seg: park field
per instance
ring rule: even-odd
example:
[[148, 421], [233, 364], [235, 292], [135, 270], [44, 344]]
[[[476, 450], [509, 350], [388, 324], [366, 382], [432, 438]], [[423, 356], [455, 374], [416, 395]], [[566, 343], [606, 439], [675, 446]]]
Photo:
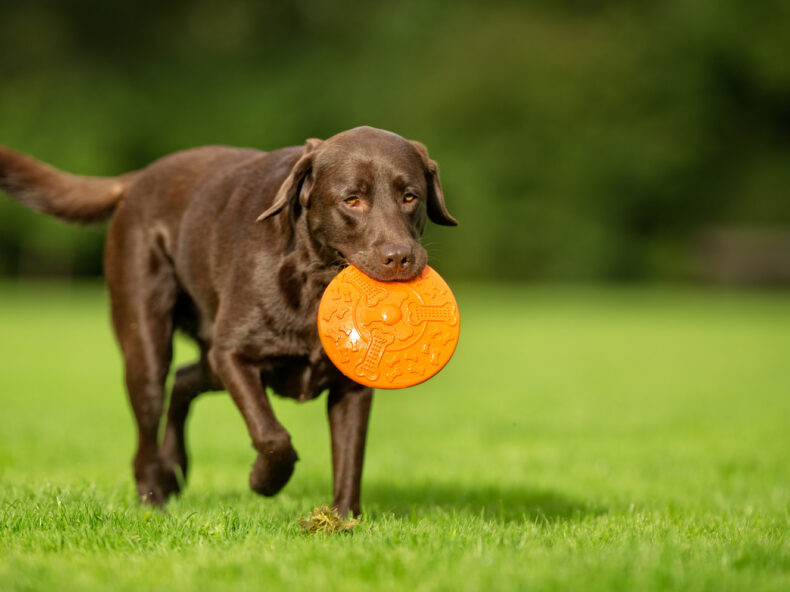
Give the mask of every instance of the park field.
[[[106, 293], [100, 284], [0, 283], [0, 591], [357, 590], [777, 590], [790, 590], [790, 294], [677, 288], [456, 285], [463, 323], [459, 350], [444, 371], [423, 386], [376, 394], [363, 483], [363, 519], [351, 534], [316, 536], [303, 533], [298, 519], [331, 499], [329, 440], [324, 398], [304, 404], [275, 399], [276, 412], [290, 432], [301, 458], [291, 482], [275, 499], [260, 498], [247, 489], [247, 475], [254, 456], [242, 421], [226, 393], [207, 395], [197, 401], [187, 430], [192, 461], [187, 489], [162, 512], [137, 505], [131, 474], [134, 426], [122, 386], [120, 359], [109, 326]], [[175, 351], [179, 362], [191, 361], [195, 348], [180, 340]]]

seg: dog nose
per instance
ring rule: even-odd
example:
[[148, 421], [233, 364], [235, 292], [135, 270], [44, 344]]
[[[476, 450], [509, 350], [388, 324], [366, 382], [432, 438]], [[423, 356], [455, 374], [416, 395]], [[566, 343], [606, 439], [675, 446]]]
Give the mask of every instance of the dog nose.
[[379, 247], [380, 260], [384, 267], [390, 271], [397, 272], [406, 270], [413, 266], [415, 258], [412, 249], [408, 245], [389, 243]]

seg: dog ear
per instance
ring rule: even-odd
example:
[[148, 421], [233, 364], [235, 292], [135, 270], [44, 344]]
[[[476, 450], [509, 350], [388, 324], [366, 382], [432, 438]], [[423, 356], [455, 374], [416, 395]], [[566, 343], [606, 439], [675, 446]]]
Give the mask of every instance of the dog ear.
[[310, 175], [317, 148], [323, 143], [321, 139], [311, 138], [306, 141], [303, 154], [293, 167], [291, 171], [280, 187], [273, 201], [272, 205], [257, 218], [257, 222], [263, 221], [280, 212], [287, 204], [295, 202], [298, 197], [302, 206], [306, 207], [309, 203]]
[[428, 186], [427, 209], [428, 216], [433, 223], [448, 226], [457, 226], [458, 222], [447, 210], [439, 177], [438, 167], [435, 161], [431, 159], [425, 146], [421, 143], [416, 141], [411, 142], [421, 157], [425, 171]]

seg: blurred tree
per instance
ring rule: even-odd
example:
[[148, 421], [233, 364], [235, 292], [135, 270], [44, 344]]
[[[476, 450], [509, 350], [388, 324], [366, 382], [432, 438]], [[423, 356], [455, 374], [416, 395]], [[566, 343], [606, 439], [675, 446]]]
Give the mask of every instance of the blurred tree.
[[[745, 5], [734, 0], [643, 2], [568, 0], [561, 2], [464, 2], [407, 0], [400, 2], [207, 0], [121, 4], [87, 0], [35, 0], [2, 4], [0, 16], [0, 142], [72, 171], [89, 174], [113, 174], [142, 166], [167, 152], [204, 143], [225, 143], [271, 149], [367, 123], [425, 142], [440, 165], [450, 208], [463, 224], [456, 230], [429, 229], [426, 239], [435, 264], [448, 275], [507, 278], [612, 278], [681, 277], [687, 274], [694, 238], [702, 228], [720, 225], [784, 226], [790, 224], [790, 59], [790, 4], [774, 0]], [[87, 232], [44, 219], [3, 198], [0, 202], [0, 274], [96, 274], [100, 268], [101, 229]]]

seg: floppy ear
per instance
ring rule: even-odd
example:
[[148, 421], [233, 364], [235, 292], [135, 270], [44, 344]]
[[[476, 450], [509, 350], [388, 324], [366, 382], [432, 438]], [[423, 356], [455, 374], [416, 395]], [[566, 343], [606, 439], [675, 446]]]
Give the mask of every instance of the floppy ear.
[[428, 216], [432, 222], [442, 225], [451, 226], [457, 226], [458, 222], [448, 211], [446, 207], [439, 177], [438, 168], [436, 162], [429, 157], [426, 147], [422, 143], [415, 141], [410, 142], [416, 149], [422, 159], [428, 185], [427, 208]]
[[312, 168], [316, 150], [323, 141], [312, 137], [306, 141], [304, 152], [280, 187], [270, 207], [257, 218], [257, 222], [263, 221], [278, 213], [289, 203], [295, 203], [297, 198], [301, 198], [301, 206], [306, 207], [309, 202], [309, 187], [306, 182]]

